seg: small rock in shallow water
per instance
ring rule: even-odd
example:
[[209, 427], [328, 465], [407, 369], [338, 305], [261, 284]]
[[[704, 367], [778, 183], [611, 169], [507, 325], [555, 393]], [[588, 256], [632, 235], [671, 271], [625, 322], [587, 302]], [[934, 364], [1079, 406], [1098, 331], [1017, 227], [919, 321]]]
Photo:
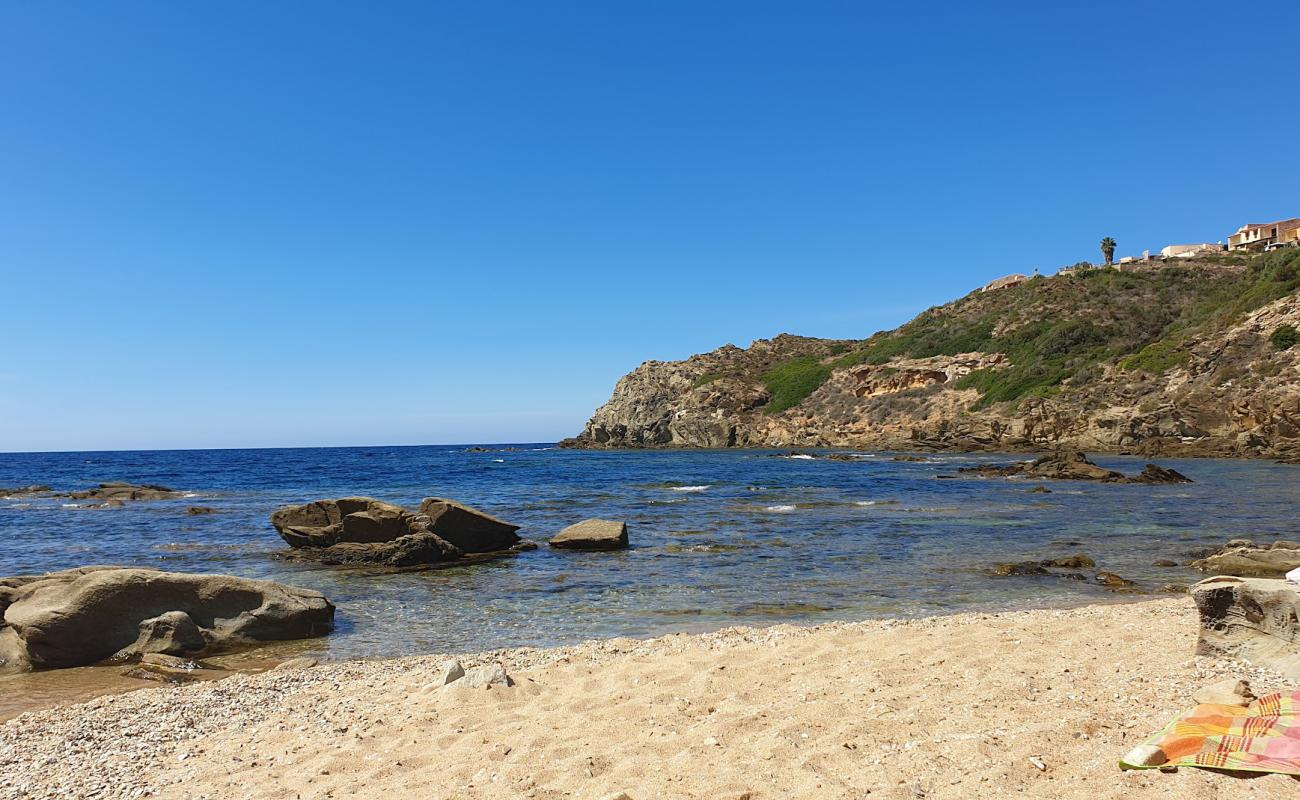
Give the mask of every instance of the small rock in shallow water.
[[215, 508], [204, 506], [192, 506], [187, 509], [186, 514], [192, 516], [216, 514], [218, 512]]
[[1131, 587], [1135, 585], [1133, 581], [1126, 579], [1116, 573], [1105, 571], [1096, 573], [1095, 581], [1100, 584], [1109, 588], [1122, 588]]
[[317, 659], [309, 657], [297, 657], [285, 661], [272, 668], [272, 671], [290, 671], [308, 669], [316, 666], [318, 663]]
[[1159, 559], [1152, 563], [1155, 567], [1178, 567], [1178, 562], [1168, 559]]
[[992, 575], [1000, 577], [1034, 575], [1046, 575], [1051, 574], [1042, 565], [1036, 562], [1006, 562], [994, 566], [991, 570]]

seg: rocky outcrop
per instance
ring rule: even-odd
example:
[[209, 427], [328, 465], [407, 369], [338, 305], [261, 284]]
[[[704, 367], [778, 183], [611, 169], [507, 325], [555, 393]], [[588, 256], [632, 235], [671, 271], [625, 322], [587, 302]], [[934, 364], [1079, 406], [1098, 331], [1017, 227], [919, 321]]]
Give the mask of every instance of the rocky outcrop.
[[521, 546], [516, 526], [458, 502], [441, 498], [425, 498], [418, 513], [366, 496], [325, 500], [282, 508], [272, 514], [271, 522], [284, 540], [301, 555], [330, 564], [374, 564], [393, 567], [403, 567], [454, 561], [471, 555], [508, 552]]
[[27, 485], [29, 486], [7, 487], [0, 487], [0, 499], [19, 499], [43, 495], [52, 492], [52, 488], [47, 485]]
[[1300, 566], [1300, 541], [1277, 540], [1270, 545], [1261, 545], [1245, 538], [1230, 541], [1221, 549], [1191, 563], [1191, 567], [1208, 574], [1248, 577], [1280, 577]]
[[0, 498], [9, 499], [24, 499], [44, 497], [55, 498], [64, 498], [81, 501], [91, 501], [87, 506], [110, 508], [123, 506], [128, 502], [173, 499], [183, 497], [184, 493], [165, 486], [153, 484], [137, 484], [122, 482], [104, 482], [90, 489], [67, 491], [57, 491], [48, 485], [33, 485], [17, 487], [0, 487]]
[[1200, 616], [1200, 630], [1196, 653], [1200, 655], [1241, 659], [1277, 670], [1294, 680], [1300, 680], [1300, 595], [1295, 585], [1283, 580], [1218, 576], [1196, 584], [1190, 589]]
[[225, 651], [266, 641], [307, 638], [326, 634], [333, 628], [334, 606], [318, 592], [268, 581], [246, 579], [224, 575], [175, 573], [144, 569], [106, 567], [5, 579], [2, 583], [10, 589], [0, 629], [0, 655], [8, 668], [56, 668], [89, 665], [114, 657], [124, 659], [149, 653], [188, 655]]
[[986, 477], [1020, 477], [1034, 479], [1067, 480], [1086, 480], [1110, 483], [1165, 484], [1170, 483], [1192, 483], [1190, 479], [1175, 470], [1148, 463], [1138, 476], [1126, 476], [1119, 472], [1102, 468], [1090, 461], [1080, 452], [1059, 452], [1041, 457], [1033, 461], [1002, 466], [986, 465], [959, 468], [958, 472], [980, 475]]
[[548, 541], [552, 548], [582, 550], [612, 550], [628, 548], [629, 543], [626, 522], [597, 519], [589, 519], [567, 527]]
[[[566, 446], [601, 448], [696, 447], [838, 447], [913, 451], [931, 449], [1015, 452], [1063, 449], [1147, 455], [1300, 458], [1300, 346], [1280, 352], [1269, 343], [1269, 335], [1283, 325], [1300, 325], [1300, 298], [1293, 292], [1228, 322], [1218, 316], [1165, 342], [1136, 337], [1109, 343], [1116, 355], [1099, 360], [1088, 338], [1115, 336], [1112, 317], [1142, 318], [1151, 308], [1139, 291], [1098, 296], [1086, 280], [1061, 277], [1037, 280], [1004, 292], [976, 294], [927, 311], [900, 329], [863, 340], [821, 340], [784, 335], [743, 348], [731, 345], [680, 361], [648, 361], [618, 381], [610, 398]], [[970, 375], [997, 376], [1022, 366], [1011, 354], [1022, 331], [1063, 329], [1053, 346], [1077, 348], [1081, 360], [1095, 360], [1057, 377], [1055, 383], [1002, 402], [987, 402], [985, 381], [966, 381]], [[1176, 266], [1191, 278], [1133, 277], [1174, 309], [1249, 294], [1254, 273], [1188, 262]], [[810, 359], [822, 368], [812, 379], [822, 383], [794, 406], [774, 413], [767, 376], [774, 367]], [[913, 358], [908, 351], [945, 353]]]
[[184, 493], [164, 486], [152, 484], [135, 484], [120, 482], [100, 483], [96, 488], [71, 492], [61, 495], [76, 500], [89, 500], [109, 504], [123, 504], [131, 501], [172, 499], [182, 497]]

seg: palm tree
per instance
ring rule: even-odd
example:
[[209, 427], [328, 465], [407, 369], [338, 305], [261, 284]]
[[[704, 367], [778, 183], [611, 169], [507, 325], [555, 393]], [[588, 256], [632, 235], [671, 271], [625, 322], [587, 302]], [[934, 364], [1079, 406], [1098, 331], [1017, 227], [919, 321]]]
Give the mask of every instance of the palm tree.
[[1108, 266], [1113, 264], [1113, 257], [1117, 245], [1115, 240], [1111, 237], [1107, 236], [1101, 240], [1100, 247], [1105, 259], [1105, 264]]

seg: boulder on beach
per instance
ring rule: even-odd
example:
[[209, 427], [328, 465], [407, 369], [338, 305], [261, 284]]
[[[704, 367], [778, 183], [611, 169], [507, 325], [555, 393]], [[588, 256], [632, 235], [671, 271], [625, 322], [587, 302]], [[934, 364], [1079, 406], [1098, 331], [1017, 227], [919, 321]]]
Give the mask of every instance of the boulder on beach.
[[1220, 549], [1192, 562], [1190, 566], [1204, 573], [1245, 577], [1280, 577], [1300, 566], [1300, 541], [1278, 540], [1269, 545], [1262, 545], [1247, 539], [1233, 539]]
[[246, 579], [227, 575], [175, 573], [147, 569], [102, 567], [5, 580], [12, 583], [0, 627], [0, 655], [11, 667], [54, 668], [90, 665], [112, 657], [127, 658], [148, 653], [186, 655], [235, 649], [260, 642], [315, 637], [333, 629], [334, 607], [321, 593], [270, 581]]
[[279, 509], [271, 515], [271, 523], [288, 544], [325, 563], [344, 564], [374, 564], [396, 567], [412, 566], [458, 560], [469, 554], [484, 554], [510, 551], [521, 546], [516, 526], [456, 501], [439, 498], [425, 498], [418, 513], [368, 496], [323, 500]]
[[1119, 472], [1101, 467], [1088, 460], [1083, 452], [1063, 451], [1044, 456], [1030, 462], [1024, 462], [1008, 465], [981, 465], [959, 468], [958, 472], [974, 474], [986, 477], [1018, 477], [1057, 480], [1082, 480], [1112, 483], [1154, 484], [1177, 483], [1191, 483], [1190, 479], [1175, 470], [1148, 463], [1138, 476], [1127, 476]]
[[1200, 614], [1200, 628], [1196, 654], [1239, 659], [1277, 670], [1293, 680], [1300, 678], [1300, 590], [1286, 580], [1219, 576], [1194, 584], [1190, 591]]
[[597, 519], [588, 519], [565, 528], [548, 541], [553, 548], [583, 550], [608, 550], [623, 549], [629, 546], [626, 522]]

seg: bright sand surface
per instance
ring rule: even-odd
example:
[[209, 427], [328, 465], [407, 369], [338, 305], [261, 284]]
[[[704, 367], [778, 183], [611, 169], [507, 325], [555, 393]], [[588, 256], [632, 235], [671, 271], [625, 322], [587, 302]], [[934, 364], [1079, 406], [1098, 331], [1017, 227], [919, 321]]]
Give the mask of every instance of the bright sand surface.
[[1200, 770], [1120, 772], [1116, 759], [1190, 705], [1195, 689], [1230, 676], [1249, 677], [1258, 692], [1286, 686], [1277, 676], [1239, 664], [1192, 657], [1198, 624], [1189, 598], [1116, 605], [767, 629], [729, 629], [710, 634], [599, 641], [564, 649], [510, 651], [465, 659], [465, 664], [501, 660], [517, 685], [479, 689], [431, 686], [442, 658], [340, 663], [101, 698], [91, 703], [25, 714], [0, 727], [0, 797], [325, 798], [602, 798], [622, 792], [634, 800], [658, 798], [907, 798], [1295, 798], [1300, 782], [1284, 776], [1237, 777]]

